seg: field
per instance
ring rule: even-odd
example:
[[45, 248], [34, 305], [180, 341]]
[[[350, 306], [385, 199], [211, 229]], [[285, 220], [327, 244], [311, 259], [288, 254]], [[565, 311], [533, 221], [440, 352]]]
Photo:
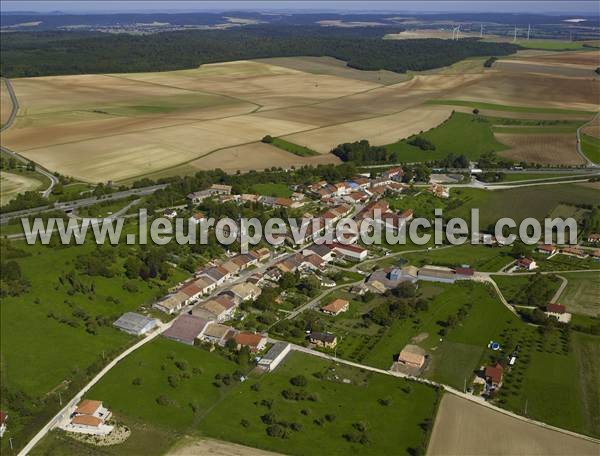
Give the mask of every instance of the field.
[[520, 60], [504, 59], [497, 61], [494, 65], [494, 69], [498, 69], [504, 72], [527, 73], [555, 75], [576, 78], [591, 78], [595, 76], [594, 69], [581, 66], [558, 64], [552, 64], [552, 62], [543, 62], [531, 61], [525, 58]]
[[490, 124], [486, 119], [478, 118], [471, 114], [459, 113], [454, 113], [443, 124], [420, 135], [436, 146], [435, 151], [424, 151], [403, 141], [388, 145], [387, 149], [398, 153], [400, 161], [410, 162], [443, 159], [450, 153], [466, 155], [469, 159], [477, 159], [483, 152], [500, 151], [507, 149], [505, 145], [495, 139]]
[[272, 143], [274, 146], [298, 156], [314, 156], [319, 154], [313, 150], [284, 140], [280, 138], [273, 138]]
[[568, 279], [568, 284], [559, 299], [560, 303], [566, 305], [569, 312], [579, 314], [600, 317], [600, 305], [598, 298], [600, 295], [600, 272], [589, 272], [587, 273], [565, 273], [560, 275]]
[[7, 122], [11, 112], [12, 112], [12, 102], [7, 90], [5, 82], [3, 78], [0, 82], [0, 126], [2, 126]]
[[501, 142], [511, 148], [501, 152], [501, 156], [515, 160], [521, 160], [532, 163], [538, 163], [544, 165], [555, 165], [559, 164], [570, 165], [581, 165], [586, 163], [577, 152], [577, 142], [574, 134], [554, 134], [548, 133], [544, 134], [526, 133], [514, 134], [516, 133], [502, 133], [496, 132], [495, 137]]
[[[263, 136], [270, 135], [326, 155], [339, 143], [367, 139], [376, 145], [386, 145], [443, 123], [457, 103], [495, 103], [511, 113], [530, 114], [534, 112], [551, 117], [570, 116], [589, 119], [588, 112], [597, 110], [598, 88], [592, 81], [498, 71], [470, 73], [467, 67], [445, 74], [417, 74], [409, 78], [384, 72], [364, 72], [346, 67], [343, 62], [327, 58], [299, 57], [256, 61], [242, 61], [204, 65], [196, 69], [150, 73], [66, 76], [17, 79], [13, 82], [21, 107], [16, 123], [2, 137], [2, 143], [50, 169], [93, 183], [104, 181], [130, 182], [140, 176], [161, 177], [217, 167], [231, 173], [275, 166], [286, 167], [336, 162], [335, 158], [300, 156], [259, 142]], [[447, 99], [437, 106], [422, 103], [443, 97]], [[81, 150], [95, 160], [81, 160]]]
[[1, 189], [0, 196], [0, 206], [5, 205], [6, 204], [20, 193], [35, 190], [43, 186], [43, 182], [35, 178], [38, 174], [32, 173], [29, 175], [22, 173], [15, 173], [4, 171], [0, 171], [0, 185]]
[[293, 193], [286, 184], [256, 184], [252, 187], [252, 191], [260, 195], [289, 198]]
[[581, 134], [581, 145], [582, 151], [587, 157], [587, 158], [596, 163], [600, 163], [600, 138], [595, 137], [587, 134]]
[[450, 247], [446, 249], [434, 249], [430, 251], [419, 253], [410, 253], [402, 256], [410, 263], [420, 267], [427, 264], [431, 264], [450, 267], [458, 267], [462, 265], [468, 265], [478, 271], [487, 272], [495, 272], [501, 269], [513, 260], [509, 255], [509, 250], [496, 247], [471, 245], [468, 240], [466, 244]]
[[[200, 432], [211, 437], [273, 451], [291, 454], [313, 454], [316, 441], [321, 451], [327, 454], [347, 454], [354, 451], [363, 454], [393, 454], [422, 446], [425, 435], [419, 424], [433, 417], [437, 400], [437, 393], [429, 387], [407, 382], [396, 378], [362, 371], [294, 352], [272, 373], [247, 381], [214, 408], [200, 424]], [[268, 437], [265, 431], [266, 425], [260, 417], [270, 413], [274, 414], [275, 420], [301, 424], [300, 431], [288, 431], [288, 438]], [[282, 397], [281, 390], [291, 390], [305, 389], [308, 394], [314, 394], [316, 401], [301, 401], [287, 400]], [[301, 374], [308, 380], [307, 387], [301, 388], [290, 385], [290, 378]], [[352, 443], [342, 436], [361, 435], [362, 432], [368, 437], [368, 444]], [[231, 426], [239, 426], [240, 432], [232, 432]], [[381, 400], [389, 400], [389, 406], [382, 405]], [[266, 401], [272, 401], [271, 405], [266, 407]], [[241, 424], [245, 419], [246, 427]]]
[[208, 454], [218, 456], [273, 456], [277, 454], [270, 452], [227, 442], [203, 438], [201, 439], [188, 438], [177, 443], [176, 447], [170, 449], [167, 456], [187, 456], [191, 454], [195, 454], [199, 455]]
[[528, 217], [533, 217], [539, 220], [548, 215], [559, 203], [584, 204], [593, 204], [597, 201], [600, 194], [597, 188], [590, 187], [585, 184], [558, 184], [554, 185], [543, 185], [520, 188], [487, 191], [476, 189], [452, 189], [451, 198], [455, 197], [461, 200], [462, 204], [455, 209], [448, 210], [445, 215], [451, 217], [462, 217], [470, 220], [470, 208], [479, 208], [480, 226], [483, 230], [503, 217], [511, 217], [518, 223]]
[[517, 454], [560, 456], [566, 454], [593, 455], [598, 453], [598, 444], [543, 428], [486, 408], [451, 394], [445, 394], [441, 401], [427, 452], [428, 456], [440, 456], [454, 454], [479, 454], [485, 441], [485, 453], [503, 456]]

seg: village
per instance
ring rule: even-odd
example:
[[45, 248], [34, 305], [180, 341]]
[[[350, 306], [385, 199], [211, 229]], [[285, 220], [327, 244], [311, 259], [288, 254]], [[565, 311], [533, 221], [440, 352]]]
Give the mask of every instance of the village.
[[[232, 194], [231, 186], [218, 184], [188, 195], [192, 223], [200, 223], [207, 215], [195, 208], [207, 200], [240, 204], [257, 203], [265, 207], [297, 209], [309, 207], [312, 212], [303, 214], [321, 220], [322, 231], [307, 230], [299, 245], [290, 235], [282, 236], [279, 245], [258, 247], [244, 254], [228, 253], [225, 258], [213, 260], [142, 312], [126, 312], [112, 324], [115, 328], [144, 340], [158, 335], [176, 342], [209, 350], [232, 350], [246, 353], [261, 373], [272, 372], [292, 350], [307, 349], [314, 353], [321, 352], [336, 359], [340, 335], [333, 330], [307, 330], [303, 337], [290, 342], [266, 331], [253, 331], [245, 327], [246, 318], [257, 313], [251, 306], [267, 290], [278, 290], [278, 282], [286, 275], [315, 279], [321, 289], [314, 296], [308, 297], [298, 306], [280, 315], [280, 319], [267, 326], [276, 326], [279, 321], [292, 320], [304, 312], [317, 312], [334, 320], [350, 310], [350, 299], [337, 297], [328, 290], [346, 290], [346, 297], [357, 300], [372, 296], [387, 296], [404, 285], [416, 288], [421, 284], [433, 283], [449, 285], [465, 282], [492, 283], [489, 273], [477, 271], [468, 264], [452, 267], [431, 264], [378, 266], [389, 254], [359, 244], [357, 233], [329, 242], [315, 242], [327, 224], [333, 225], [344, 216], [360, 220], [380, 214], [380, 222], [384, 230], [394, 230], [414, 217], [411, 207], [398, 212], [392, 210], [385, 196], [403, 194], [410, 186], [402, 182], [402, 168], [392, 168], [373, 178], [360, 176], [344, 182], [330, 183], [324, 181], [304, 187], [295, 185], [290, 198], [274, 197], [251, 194]], [[102, 397], [75, 402], [57, 425], [66, 431], [101, 439], [114, 439], [117, 432], [126, 436], [127, 432], [115, 429], [111, 412], [103, 406]], [[505, 358], [483, 366], [464, 389], [484, 400], [492, 398], [502, 386], [505, 369], [511, 370], [519, 358], [518, 345]], [[389, 353], [389, 373], [419, 380], [430, 363], [430, 353], [420, 346], [418, 338]], [[546, 259], [558, 255], [600, 259], [599, 250], [595, 250], [540, 244], [536, 252]], [[529, 256], [519, 256], [503, 267], [503, 274], [529, 274], [537, 269], [539, 260]], [[550, 301], [543, 310], [546, 316], [564, 324], [569, 323], [571, 316], [562, 304]], [[424, 189], [436, 198], [449, 198], [449, 189], [435, 182]], [[490, 234], [481, 234], [481, 242], [489, 248], [506, 249]], [[163, 211], [166, 217], [177, 217], [177, 208]], [[350, 272], [354, 275], [335, 281], [332, 276]], [[492, 352], [501, 349], [498, 343], [491, 341], [488, 347]], [[287, 292], [279, 291], [275, 301], [282, 302]], [[591, 234], [588, 241], [592, 245], [599, 240]], [[8, 418], [3, 414], [3, 427]], [[362, 264], [373, 265], [363, 269]]]

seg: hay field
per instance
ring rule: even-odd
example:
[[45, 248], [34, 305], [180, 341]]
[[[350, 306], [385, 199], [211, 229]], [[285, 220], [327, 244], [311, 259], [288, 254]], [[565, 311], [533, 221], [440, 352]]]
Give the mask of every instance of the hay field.
[[544, 62], [525, 60], [518, 60], [505, 59], [497, 61], [494, 65], [494, 69], [501, 70], [505, 72], [526, 73], [557, 75], [577, 78], [592, 78], [598, 76], [592, 68], [586, 66], [578, 65], [552, 64], [552, 62]]
[[528, 57], [528, 60], [546, 63], [551, 62], [560, 64], [583, 65], [594, 69], [600, 65], [600, 51], [594, 51], [574, 52], [564, 52], [547, 54]]
[[478, 455], [482, 454], [500, 456], [525, 455], [561, 456], [567, 454], [582, 456], [587, 455], [597, 455], [600, 451], [600, 445], [587, 440], [564, 434], [522, 421], [502, 413], [494, 411], [452, 394], [445, 394], [442, 398], [427, 451], [428, 456], [469, 455]]
[[296, 155], [283, 150], [269, 144], [265, 144], [261, 142], [255, 142], [253, 143], [224, 149], [213, 152], [188, 164], [193, 168], [199, 170], [206, 170], [219, 168], [229, 173], [234, 173], [238, 171], [260, 170], [275, 166], [289, 169], [293, 166], [328, 164], [331, 163], [340, 163], [339, 159], [331, 154], [326, 154], [318, 156], [306, 157]]
[[364, 71], [355, 69], [347, 66], [346, 62], [328, 56], [318, 57], [305, 56], [307, 57], [286, 57], [259, 59], [255, 61], [313, 74], [320, 74], [336, 76], [381, 84], [386, 85], [398, 83], [409, 79], [409, 76], [385, 70], [373, 71]]
[[14, 198], [18, 194], [28, 191], [35, 190], [41, 186], [42, 182], [34, 178], [30, 177], [3, 171], [0, 171], [0, 206], [4, 205]]
[[321, 153], [325, 154], [340, 143], [357, 141], [363, 139], [368, 139], [372, 145], [384, 145], [392, 143], [416, 133], [438, 126], [450, 116], [452, 108], [442, 106], [429, 106], [408, 109], [399, 113], [368, 119], [350, 122], [286, 136], [283, 139], [309, 148]]
[[592, 120], [589, 124], [582, 128], [582, 133], [595, 137], [600, 139], [600, 117], [596, 117], [596, 118]]
[[[575, 79], [566, 77], [523, 73], [511, 73], [499, 71], [484, 74], [481, 78], [460, 89], [460, 100], [477, 101], [482, 101], [495, 104], [517, 106], [531, 106], [578, 110], [597, 112], [600, 95], [600, 85], [596, 79]], [[446, 99], [452, 99], [452, 94], [442, 96]]]
[[574, 134], [528, 134], [494, 133], [496, 139], [511, 148], [498, 153], [502, 156], [516, 160], [523, 160], [529, 162], [552, 165], [557, 164], [577, 165], [586, 164], [576, 150], [576, 138]]

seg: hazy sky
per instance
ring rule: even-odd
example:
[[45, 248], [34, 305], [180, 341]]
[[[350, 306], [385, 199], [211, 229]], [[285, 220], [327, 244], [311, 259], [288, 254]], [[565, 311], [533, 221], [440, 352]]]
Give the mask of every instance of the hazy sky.
[[555, 1], [549, 0], [527, 1], [487, 1], [479, 0], [455, 1], [451, 0], [441, 1], [434, 0], [410, 1], [318, 1], [311, 0], [299, 1], [191, 1], [169, 0], [156, 1], [84, 0], [60, 1], [49, 0], [41, 1], [13, 0], [11, 1], [0, 1], [0, 8], [4, 11], [35, 11], [39, 12], [58, 11], [79, 13], [90, 12], [98, 13], [107, 12], [150, 12], [253, 10], [284, 10], [305, 11], [310, 10], [351, 12], [368, 11], [457, 12], [521, 12], [579, 14], [599, 14], [599, 1]]

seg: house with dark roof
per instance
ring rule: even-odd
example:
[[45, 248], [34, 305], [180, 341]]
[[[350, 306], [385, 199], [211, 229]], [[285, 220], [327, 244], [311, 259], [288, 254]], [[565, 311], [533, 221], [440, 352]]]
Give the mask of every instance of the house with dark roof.
[[337, 338], [334, 334], [328, 333], [314, 332], [309, 333], [309, 341], [319, 347], [329, 348], [332, 349], [336, 347], [337, 343]]
[[166, 331], [162, 335], [167, 338], [189, 345], [194, 345], [194, 341], [203, 333], [210, 321], [194, 316], [185, 314], [178, 317]]

